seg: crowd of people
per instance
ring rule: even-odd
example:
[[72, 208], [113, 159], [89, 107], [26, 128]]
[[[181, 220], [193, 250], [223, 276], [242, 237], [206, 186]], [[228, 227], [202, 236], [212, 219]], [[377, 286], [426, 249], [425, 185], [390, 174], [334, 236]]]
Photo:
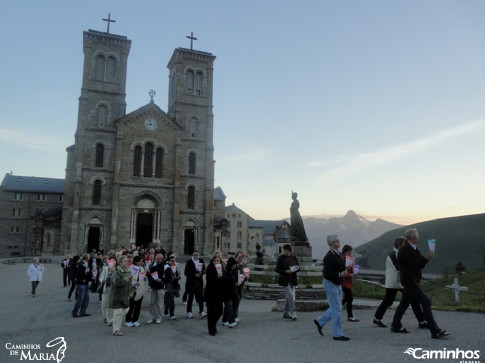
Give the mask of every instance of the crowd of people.
[[[122, 327], [138, 327], [142, 324], [139, 320], [143, 299], [145, 295], [150, 299], [148, 324], [160, 324], [163, 319], [176, 321], [175, 308], [175, 298], [180, 297], [182, 288], [180, 282], [182, 275], [174, 254], [161, 249], [146, 249], [137, 247], [130, 251], [123, 248], [105, 254], [94, 251], [90, 254], [86, 253], [72, 258], [68, 255], [61, 263], [64, 287], [69, 287], [68, 300], [70, 302], [75, 289], [75, 301], [71, 314], [75, 318], [91, 316], [87, 311], [89, 304], [90, 292], [99, 297], [103, 322], [112, 327], [112, 335], [123, 336]], [[239, 304], [242, 297], [243, 286], [248, 277], [244, 272], [244, 253], [240, 251], [233, 257], [223, 261], [221, 251], [216, 252], [206, 266], [198, 251], [194, 251], [191, 259], [186, 261], [183, 273], [186, 277], [183, 296], [183, 301], [186, 306], [186, 315], [188, 319], [194, 319], [193, 309], [194, 299], [198, 309], [199, 319], [207, 318], [208, 331], [211, 336], [217, 333], [217, 323], [222, 316], [222, 325], [233, 329], [239, 324], [238, 312]], [[38, 271], [35, 264], [29, 271], [29, 277]], [[35, 288], [33, 282], [32, 287], [34, 295]], [[204, 287], [204, 274], [206, 282]]]
[[[122, 248], [104, 255], [101, 251], [70, 258], [69, 254], [62, 262], [64, 288], [70, 286], [68, 297], [69, 302], [75, 288], [75, 303], [71, 312], [74, 318], [90, 316], [87, 312], [90, 292], [99, 294], [103, 322], [111, 326], [113, 335], [122, 336], [122, 327], [141, 327], [139, 319], [144, 296], [148, 294], [150, 301], [148, 324], [160, 324], [162, 319], [175, 320], [175, 298], [181, 295], [180, 281], [182, 276], [175, 254], [162, 250], [135, 248], [129, 251]], [[186, 315], [189, 320], [195, 318], [192, 309], [195, 297], [199, 319], [207, 318], [208, 334], [216, 336], [219, 318], [224, 326], [234, 329], [239, 323], [239, 305], [242, 297], [244, 284], [248, 278], [248, 270], [243, 262], [244, 254], [240, 251], [234, 256], [224, 260], [220, 251], [216, 251], [206, 266], [198, 251], [194, 251], [191, 259], [186, 261], [184, 270], [185, 280], [183, 301], [186, 305]], [[429, 298], [420, 287], [421, 271], [435, 253], [431, 251], [425, 258], [417, 248], [419, 237], [417, 229], [408, 229], [404, 238], [396, 238], [393, 248], [386, 261], [385, 297], [377, 309], [373, 321], [378, 327], [387, 327], [382, 321], [385, 312], [393, 303], [398, 292], [402, 292], [402, 298], [395, 312], [391, 326], [392, 333], [410, 333], [402, 326], [401, 319], [410, 304], [421, 329], [430, 329], [432, 338], [443, 338], [451, 333], [439, 328], [434, 319]], [[327, 239], [329, 250], [323, 260], [323, 283], [329, 306], [325, 312], [314, 320], [318, 333], [323, 336], [323, 327], [331, 320], [333, 340], [347, 341], [351, 338], [344, 335], [341, 323], [342, 306], [346, 304], [348, 322], [360, 322], [352, 314], [352, 282], [355, 275], [351, 246], [345, 245], [340, 252], [340, 241], [338, 235], [329, 235]], [[300, 267], [297, 257], [292, 254], [292, 246], [286, 243], [274, 269], [279, 275], [279, 285], [283, 287], [285, 294], [283, 318], [297, 321], [295, 295]], [[42, 278], [43, 267], [35, 257], [28, 269], [28, 275], [32, 285], [31, 296], [35, 297], [36, 289]]]

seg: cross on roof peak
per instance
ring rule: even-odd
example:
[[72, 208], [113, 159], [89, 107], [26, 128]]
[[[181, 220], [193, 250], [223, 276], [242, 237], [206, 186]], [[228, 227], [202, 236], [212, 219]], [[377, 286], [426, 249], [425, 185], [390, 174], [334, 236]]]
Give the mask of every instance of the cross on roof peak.
[[197, 38], [193, 36], [193, 32], [192, 31], [190, 36], [186, 36], [186, 38], [191, 40], [190, 47], [191, 50], [193, 50], [193, 40], [198, 40]]
[[109, 12], [107, 20], [106, 18], [102, 18], [102, 20], [107, 22], [107, 32], [109, 35], [110, 23], [113, 22], [113, 23], [117, 21], [111, 19], [110, 17], [110, 13]]

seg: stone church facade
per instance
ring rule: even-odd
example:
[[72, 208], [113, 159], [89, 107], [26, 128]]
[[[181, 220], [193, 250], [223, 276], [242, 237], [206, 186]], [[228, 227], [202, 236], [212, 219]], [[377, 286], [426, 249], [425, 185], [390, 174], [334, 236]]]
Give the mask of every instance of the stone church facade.
[[151, 244], [179, 254], [191, 254], [195, 248], [205, 255], [213, 251], [214, 189], [213, 130], [213, 64], [216, 57], [209, 53], [183, 48], [176, 48], [167, 66], [169, 73], [169, 90], [168, 111], [164, 111], [154, 103], [153, 94], [149, 103], [127, 114], [125, 97], [127, 63], [131, 42], [127, 37], [90, 30], [83, 35], [84, 62], [82, 83], [74, 145], [67, 148], [67, 163], [63, 206], [61, 239], [64, 252], [77, 253], [99, 249], [109, 250], [113, 248], [135, 244], [141, 246]]

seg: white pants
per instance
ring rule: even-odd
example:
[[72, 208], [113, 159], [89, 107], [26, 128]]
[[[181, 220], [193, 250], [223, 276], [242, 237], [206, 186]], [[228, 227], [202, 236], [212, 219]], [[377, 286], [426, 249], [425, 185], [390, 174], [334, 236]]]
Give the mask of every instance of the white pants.
[[113, 333], [121, 330], [122, 323], [129, 309], [130, 308], [120, 308], [118, 309], [112, 309], [113, 313], [113, 326], [112, 324], [113, 329]]
[[109, 300], [110, 288], [107, 288], [106, 292], [102, 294], [102, 300], [101, 307], [102, 315], [103, 319], [106, 319], [108, 323], [113, 321], [113, 312], [111, 308], [109, 308]]

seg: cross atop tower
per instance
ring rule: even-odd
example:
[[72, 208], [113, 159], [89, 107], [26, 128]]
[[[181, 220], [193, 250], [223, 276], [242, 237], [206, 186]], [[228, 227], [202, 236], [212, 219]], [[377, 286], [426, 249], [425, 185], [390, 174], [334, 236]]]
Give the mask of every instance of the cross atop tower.
[[193, 40], [197, 40], [197, 38], [193, 36], [193, 32], [192, 31], [190, 36], [186, 36], [186, 38], [191, 40], [190, 49], [193, 50]]
[[109, 35], [110, 23], [113, 22], [113, 23], [117, 21], [111, 19], [110, 17], [110, 13], [109, 12], [107, 20], [106, 18], [103, 18], [102, 20], [107, 22], [107, 32]]

